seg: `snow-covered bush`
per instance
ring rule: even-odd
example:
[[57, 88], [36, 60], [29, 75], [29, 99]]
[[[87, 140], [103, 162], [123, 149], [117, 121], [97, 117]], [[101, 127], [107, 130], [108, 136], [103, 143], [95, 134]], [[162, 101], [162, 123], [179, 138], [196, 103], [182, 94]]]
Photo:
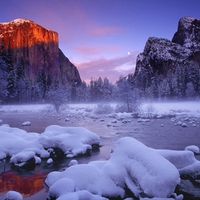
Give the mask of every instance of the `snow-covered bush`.
[[94, 113], [97, 114], [109, 114], [113, 112], [113, 107], [109, 104], [105, 104], [101, 103], [103, 104], [98, 104], [96, 108], [94, 108]]

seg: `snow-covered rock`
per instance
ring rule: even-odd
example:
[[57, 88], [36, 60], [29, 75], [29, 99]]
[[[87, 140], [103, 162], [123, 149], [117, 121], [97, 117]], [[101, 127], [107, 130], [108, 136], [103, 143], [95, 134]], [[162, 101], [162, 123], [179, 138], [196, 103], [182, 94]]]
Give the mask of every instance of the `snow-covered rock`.
[[190, 151], [191, 151], [196, 154], [199, 154], [200, 152], [199, 147], [194, 145], [189, 145], [191, 146], [188, 146], [184, 149]]
[[68, 165], [68, 167], [75, 165], [79, 164], [78, 163], [78, 161], [76, 160], [71, 160]]
[[30, 126], [31, 124], [31, 122], [30, 121], [26, 121], [22, 123], [22, 126]]
[[10, 164], [15, 166], [18, 167], [28, 168], [32, 167], [31, 168], [35, 166], [36, 162], [35, 156], [35, 152], [31, 151], [27, 151], [26, 150], [22, 151], [14, 155], [10, 158]]
[[49, 164], [53, 163], [53, 159], [51, 158], [50, 158], [47, 160], [47, 164]]
[[[170, 196], [179, 182], [179, 173], [175, 166], [154, 150], [146, 146], [133, 138], [126, 137], [117, 141], [109, 160], [105, 161], [94, 161], [87, 164], [81, 164], [72, 166], [68, 168], [63, 172], [51, 172], [47, 177], [45, 182], [50, 188], [50, 196], [62, 199], [73, 192], [77, 195], [78, 192], [87, 190], [90, 194], [95, 194], [106, 197], [116, 197], [120, 196], [124, 198], [125, 192], [124, 190], [126, 186], [133, 192], [135, 196], [139, 197], [140, 193], [144, 193], [150, 197], [155, 197], [166, 198]], [[70, 191], [67, 190], [68, 184], [71, 185]], [[56, 186], [61, 184], [63, 187]]]
[[68, 122], [71, 120], [67, 117], [66, 119], [65, 117], [65, 121]]
[[177, 120], [175, 118], [171, 118], [171, 122], [175, 122]]
[[186, 123], [182, 123], [181, 127], [182, 126], [183, 127], [187, 127], [187, 124]]
[[125, 123], [130, 123], [132, 121], [129, 119], [124, 119], [123, 118], [122, 123], [127, 124]]
[[[50, 156], [51, 152], [46, 150], [51, 148], [54, 149], [58, 148], [63, 151], [66, 156], [71, 157], [76, 156], [79, 154], [85, 154], [89, 150], [91, 150], [93, 146], [98, 146], [100, 142], [99, 136], [92, 132], [84, 128], [80, 127], [63, 127], [55, 125], [50, 126], [45, 129], [44, 133], [41, 134], [37, 133], [28, 133], [24, 130], [19, 129], [10, 127], [7, 125], [2, 125], [0, 128], [0, 160], [8, 156], [11, 156], [11, 163], [18, 163], [21, 159], [21, 165], [29, 159], [34, 158], [37, 153], [41, 158]], [[37, 164], [38, 159], [35, 159]]]
[[172, 163], [179, 171], [179, 173], [183, 176], [189, 176], [192, 178], [194, 178], [200, 175], [200, 161], [198, 161], [195, 157], [193, 152], [192, 151], [188, 151], [182, 150], [183, 151], [167, 150], [156, 150], [156, 152], [157, 152]]
[[6, 200], [23, 200], [23, 199], [22, 195], [18, 192], [14, 191], [8, 191], [6, 194]]

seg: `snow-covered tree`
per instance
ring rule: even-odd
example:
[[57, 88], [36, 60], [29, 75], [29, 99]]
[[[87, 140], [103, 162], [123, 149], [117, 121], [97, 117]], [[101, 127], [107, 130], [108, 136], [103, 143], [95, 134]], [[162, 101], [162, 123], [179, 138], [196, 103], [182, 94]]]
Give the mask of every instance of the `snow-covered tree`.
[[77, 101], [80, 102], [88, 102], [90, 100], [89, 85], [88, 87], [85, 81], [82, 81], [82, 84], [78, 87], [77, 88]]
[[3, 103], [5, 103], [7, 98], [8, 92], [6, 87], [7, 85], [7, 76], [6, 67], [7, 67], [5, 63], [1, 58], [0, 56], [0, 89], [1, 87], [0, 92], [0, 104]]
[[117, 83], [117, 89], [118, 99], [122, 105], [119, 106], [124, 107], [125, 110], [123, 111], [130, 112], [138, 112], [139, 106], [140, 105], [138, 92], [137, 88], [135, 88], [133, 89], [129, 82], [126, 80], [128, 79], [121, 76], [118, 82]]
[[46, 96], [47, 88], [47, 77], [44, 70], [40, 70], [37, 77], [36, 81], [36, 85], [35, 85], [38, 96], [38, 100], [44, 100]]
[[190, 81], [188, 84], [187, 82], [186, 93], [186, 97], [189, 98], [194, 98], [196, 93], [195, 92], [194, 86]]
[[69, 92], [70, 91], [65, 88], [59, 88], [57, 89], [53, 90], [55, 89], [53, 89], [48, 92], [47, 97], [48, 102], [52, 104], [55, 108], [58, 114], [60, 106], [63, 104], [65, 104], [69, 102], [69, 98], [68, 96]]

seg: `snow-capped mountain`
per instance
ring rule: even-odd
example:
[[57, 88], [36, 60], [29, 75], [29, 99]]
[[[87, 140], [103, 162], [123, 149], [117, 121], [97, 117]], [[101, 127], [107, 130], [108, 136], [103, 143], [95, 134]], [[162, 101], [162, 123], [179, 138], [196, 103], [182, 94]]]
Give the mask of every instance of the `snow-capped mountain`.
[[[175, 95], [179, 95], [176, 97], [182, 97], [186, 96], [187, 91], [186, 91], [189, 86], [196, 97], [200, 94], [200, 81], [198, 78], [195, 80], [190, 77], [194, 76], [199, 77], [200, 75], [199, 68], [200, 70], [200, 20], [194, 18], [188, 17], [184, 17], [179, 20], [178, 29], [173, 38], [172, 41], [162, 38], [150, 37], [147, 41], [143, 52], [139, 54], [137, 58], [135, 74], [133, 76], [135, 86], [139, 88], [144, 92], [148, 89], [148, 93], [151, 92], [154, 97], [159, 97], [166, 96], [166, 94], [160, 94], [159, 91], [162, 93], [163, 89], [159, 88], [161, 84], [165, 80], [163, 87], [165, 88], [169, 87], [167, 93], [168, 97], [174, 97]], [[177, 80], [179, 79], [178, 74], [183, 73], [185, 77], [181, 77], [182, 80]], [[176, 83], [176, 88], [182, 90], [174, 92], [175, 88]], [[183, 87], [180, 89], [179, 87]]]

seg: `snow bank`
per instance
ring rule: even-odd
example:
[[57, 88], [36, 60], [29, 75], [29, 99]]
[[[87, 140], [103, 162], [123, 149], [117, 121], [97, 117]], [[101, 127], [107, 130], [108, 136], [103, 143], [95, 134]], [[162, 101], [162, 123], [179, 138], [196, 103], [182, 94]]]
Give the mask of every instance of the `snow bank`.
[[141, 109], [142, 110], [144, 115], [147, 116], [150, 114], [154, 116], [163, 116], [182, 115], [186, 115], [196, 117], [200, 117], [200, 102], [198, 101], [186, 101], [184, 102], [160, 102], [144, 103], [142, 104]]
[[[135, 196], [139, 197], [141, 192], [150, 197], [157, 197], [166, 198], [170, 196], [179, 182], [179, 173], [175, 166], [158, 153], [133, 138], [126, 137], [117, 141], [113, 151], [109, 160], [105, 161], [94, 161], [87, 164], [80, 164], [71, 166], [62, 172], [53, 172], [48, 175], [45, 181], [49, 188], [49, 196], [58, 198], [59, 199], [64, 199], [68, 194], [76, 193], [76, 198], [72, 199], [80, 199], [77, 195], [78, 192], [87, 190], [90, 194], [108, 197], [124, 197], [125, 193], [125, 188], [128, 187], [133, 192]], [[69, 184], [71, 189], [67, 188]]]
[[11, 159], [10, 162], [20, 167], [24, 165], [29, 159], [34, 158], [36, 164], [40, 162], [40, 158], [35, 155], [39, 155], [41, 158], [50, 156], [48, 149], [53, 148], [58, 148], [62, 150], [66, 156], [71, 157], [86, 153], [88, 150], [92, 149], [92, 145], [99, 145], [100, 140], [99, 136], [92, 132], [84, 128], [78, 127], [79, 128], [73, 127], [63, 127], [54, 125], [47, 127], [43, 134], [35, 133], [27, 133], [26, 131], [16, 128], [9, 127], [8, 125], [2, 125], [0, 128], [0, 160], [10, 155]]

